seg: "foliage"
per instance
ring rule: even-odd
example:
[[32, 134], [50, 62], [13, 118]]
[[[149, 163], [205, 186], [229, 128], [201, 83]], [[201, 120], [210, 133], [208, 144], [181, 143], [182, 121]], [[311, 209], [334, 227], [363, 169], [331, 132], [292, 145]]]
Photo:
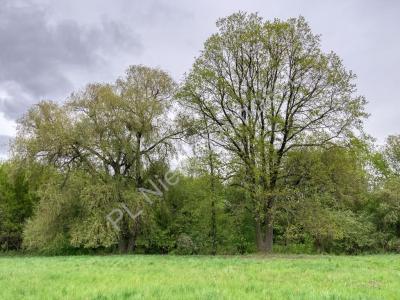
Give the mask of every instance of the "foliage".
[[[325, 53], [321, 50], [319, 37], [311, 32], [310, 27], [302, 17], [297, 19], [265, 21], [256, 14], [248, 14], [239, 12], [217, 21], [218, 32], [209, 37], [205, 43], [201, 55], [197, 58], [178, 95], [191, 117], [198, 123], [204, 119], [208, 125], [207, 133], [214, 145], [220, 148], [226, 153], [226, 158], [236, 161], [235, 171], [242, 169], [245, 188], [252, 192], [250, 199], [254, 216], [258, 249], [265, 252], [272, 251], [275, 198], [279, 185], [282, 167], [287, 156], [298, 149], [342, 143], [352, 137], [354, 131], [361, 129], [362, 119], [368, 115], [364, 112], [365, 99], [357, 95], [354, 81], [355, 75], [345, 69], [340, 58], [334, 53]], [[204, 137], [204, 129], [199, 128], [199, 136]]]
[[[64, 179], [62, 183], [56, 179], [52, 186], [43, 190], [42, 200], [32, 221], [27, 224], [27, 245], [50, 246], [46, 238], [66, 240], [73, 246], [86, 248], [109, 247], [118, 242], [121, 251], [132, 251], [135, 246], [136, 232], [131, 227], [140, 227], [143, 222], [140, 215], [133, 225], [130, 218], [124, 215], [116, 238], [105, 218], [119, 203], [138, 211], [142, 201], [137, 190], [145, 184], [143, 180], [147, 173], [160, 161], [165, 161], [174, 148], [170, 140], [181, 133], [169, 116], [172, 94], [176, 85], [172, 79], [163, 71], [142, 66], [131, 66], [123, 77], [114, 84], [90, 84], [82, 92], [74, 93], [64, 105], [60, 106], [53, 102], [42, 102], [36, 105], [21, 119], [15, 147], [16, 156], [31, 161], [54, 167]], [[44, 240], [36, 239], [36, 234], [42, 232]], [[46, 228], [49, 224], [54, 233], [49, 235]]]
[[21, 162], [15, 161], [11, 161], [0, 164], [0, 250], [17, 250], [21, 248], [22, 240], [22, 233], [25, 220], [31, 216], [33, 209], [39, 198], [36, 192], [37, 187], [46, 179], [46, 171], [42, 167], [35, 165], [25, 165]]
[[[271, 251], [273, 242], [279, 252], [359, 253], [400, 250], [400, 136], [389, 136], [384, 147], [377, 147], [371, 138], [362, 134], [365, 99], [357, 94], [354, 74], [346, 69], [338, 56], [321, 50], [319, 35], [314, 35], [304, 18], [264, 21], [257, 14], [239, 13], [218, 20], [218, 31], [207, 39], [203, 50], [179, 88], [170, 76], [162, 70], [139, 65], [129, 67], [124, 75], [113, 83], [94, 83], [71, 95], [64, 103], [43, 101], [33, 106], [20, 120], [12, 158], [0, 165], [0, 246], [2, 250], [25, 250], [50, 254], [78, 253], [215, 254], [240, 254]], [[175, 163], [176, 154], [183, 148], [191, 154], [179, 157], [180, 164]], [[108, 218], [114, 212], [114, 222]]]

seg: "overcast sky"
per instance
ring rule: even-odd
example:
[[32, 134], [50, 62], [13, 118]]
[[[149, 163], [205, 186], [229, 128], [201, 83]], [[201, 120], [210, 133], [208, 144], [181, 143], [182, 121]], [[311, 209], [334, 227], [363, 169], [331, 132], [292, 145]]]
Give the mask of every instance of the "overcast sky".
[[332, 50], [341, 56], [346, 67], [358, 75], [357, 83], [360, 94], [365, 95], [369, 102], [368, 111], [371, 115], [366, 124], [366, 131], [382, 143], [387, 135], [400, 133], [400, 98], [398, 90], [400, 86], [400, 1], [392, 0], [317, 1], [215, 0], [198, 1], [184, 0], [113, 0], [57, 0], [0, 0], [0, 155], [4, 154], [7, 137], [15, 135], [15, 121], [33, 104], [43, 99], [62, 101], [74, 90], [81, 88], [89, 82], [114, 81], [131, 64], [143, 64], [164, 68], [178, 81], [188, 71], [207, 37], [216, 30], [215, 23], [217, 19], [238, 11], [257, 12], [266, 19], [280, 18], [285, 19], [302, 15], [308, 20], [314, 33], [322, 34], [322, 48], [327, 51]]

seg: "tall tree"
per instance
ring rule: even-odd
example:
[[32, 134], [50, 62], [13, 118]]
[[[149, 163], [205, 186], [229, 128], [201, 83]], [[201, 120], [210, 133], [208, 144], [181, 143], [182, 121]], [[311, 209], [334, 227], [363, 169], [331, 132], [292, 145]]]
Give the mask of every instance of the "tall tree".
[[272, 251], [273, 235], [274, 207], [281, 173], [282, 163], [289, 152], [302, 147], [321, 146], [346, 140], [354, 128], [361, 128], [361, 119], [367, 115], [364, 111], [365, 99], [356, 95], [356, 88], [353, 82], [355, 75], [344, 68], [339, 57], [333, 53], [324, 53], [320, 48], [319, 36], [313, 34], [305, 20], [301, 17], [297, 19], [265, 21], [255, 14], [237, 13], [217, 21], [218, 32], [214, 34], [205, 42], [204, 49], [194, 64], [178, 96], [189, 110], [192, 117], [196, 119], [206, 119], [210, 129], [212, 142], [223, 149], [229, 158], [236, 160], [244, 171], [244, 184], [252, 194], [252, 207], [256, 225], [257, 246], [260, 251], [267, 252]]
[[[91, 247], [103, 245], [95, 234], [102, 231], [113, 230], [106, 223], [106, 214], [114, 208], [112, 204], [128, 203], [132, 197], [126, 198], [126, 191], [133, 187], [139, 188], [144, 184], [143, 175], [146, 169], [159, 159], [164, 161], [174, 148], [170, 140], [178, 137], [182, 132], [171, 117], [172, 98], [175, 88], [175, 84], [171, 77], [164, 71], [143, 66], [131, 66], [123, 77], [114, 84], [90, 84], [83, 91], [73, 94], [65, 104], [60, 106], [52, 102], [42, 102], [32, 108], [20, 122], [15, 154], [55, 166], [65, 177], [64, 186], [70, 172], [75, 175], [79, 172], [98, 179], [94, 186], [83, 199], [96, 198], [101, 202], [88, 204], [87, 207], [107, 209], [109, 211], [96, 214], [100, 219], [90, 222], [90, 226], [82, 226], [82, 234], [75, 237], [75, 244]], [[124, 215], [120, 225], [119, 246], [121, 251], [130, 251], [134, 248], [137, 231], [140, 226], [140, 217], [132, 223], [128, 215]], [[109, 238], [106, 238], [104, 246], [109, 246]], [[101, 181], [104, 187], [98, 186]]]
[[[189, 127], [191, 132], [196, 131], [197, 135], [192, 133], [188, 136], [193, 152], [193, 156], [188, 159], [186, 169], [187, 167], [186, 173], [197, 176], [200, 178], [205, 178], [208, 182], [207, 187], [210, 191], [209, 198], [209, 234], [211, 249], [211, 254], [214, 255], [217, 253], [218, 242], [217, 223], [217, 212], [218, 200], [217, 191], [222, 182], [224, 170], [221, 168], [219, 154], [211, 140], [211, 129], [206, 118], [203, 119], [194, 121], [194, 119], [186, 123], [184, 127]], [[199, 135], [204, 139], [198, 139]]]

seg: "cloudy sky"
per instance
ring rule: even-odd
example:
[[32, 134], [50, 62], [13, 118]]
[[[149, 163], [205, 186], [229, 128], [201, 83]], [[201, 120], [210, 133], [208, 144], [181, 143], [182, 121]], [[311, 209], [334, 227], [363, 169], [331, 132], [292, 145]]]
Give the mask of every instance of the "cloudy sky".
[[346, 66], [358, 75], [357, 82], [360, 94], [365, 95], [369, 102], [368, 111], [372, 114], [366, 124], [366, 131], [382, 143], [387, 135], [400, 133], [400, 97], [397, 91], [400, 86], [400, 17], [400, 0], [343, 0], [329, 1], [305, 0], [301, 1], [263, 0], [207, 0], [203, 1], [185, 0], [110, 0], [0, 0], [0, 156], [5, 154], [8, 138], [15, 135], [15, 121], [34, 103], [44, 99], [63, 100], [74, 90], [81, 88], [88, 82], [113, 81], [131, 64], [143, 64], [160, 67], [166, 70], [178, 81], [188, 70], [201, 49], [206, 38], [215, 31], [215, 21], [219, 18], [238, 11], [257, 12], [266, 19], [295, 17], [302, 15], [308, 20], [314, 32], [322, 35], [322, 47], [328, 51], [333, 50], [342, 57]]

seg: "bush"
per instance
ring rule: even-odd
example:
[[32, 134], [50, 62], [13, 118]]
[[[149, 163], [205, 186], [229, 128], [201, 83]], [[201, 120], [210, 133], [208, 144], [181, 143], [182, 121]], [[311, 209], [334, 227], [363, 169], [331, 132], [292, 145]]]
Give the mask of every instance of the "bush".
[[196, 246], [189, 235], [185, 234], [180, 234], [177, 239], [176, 244], [176, 249], [174, 252], [175, 254], [184, 255], [189, 255], [196, 254], [197, 252]]

